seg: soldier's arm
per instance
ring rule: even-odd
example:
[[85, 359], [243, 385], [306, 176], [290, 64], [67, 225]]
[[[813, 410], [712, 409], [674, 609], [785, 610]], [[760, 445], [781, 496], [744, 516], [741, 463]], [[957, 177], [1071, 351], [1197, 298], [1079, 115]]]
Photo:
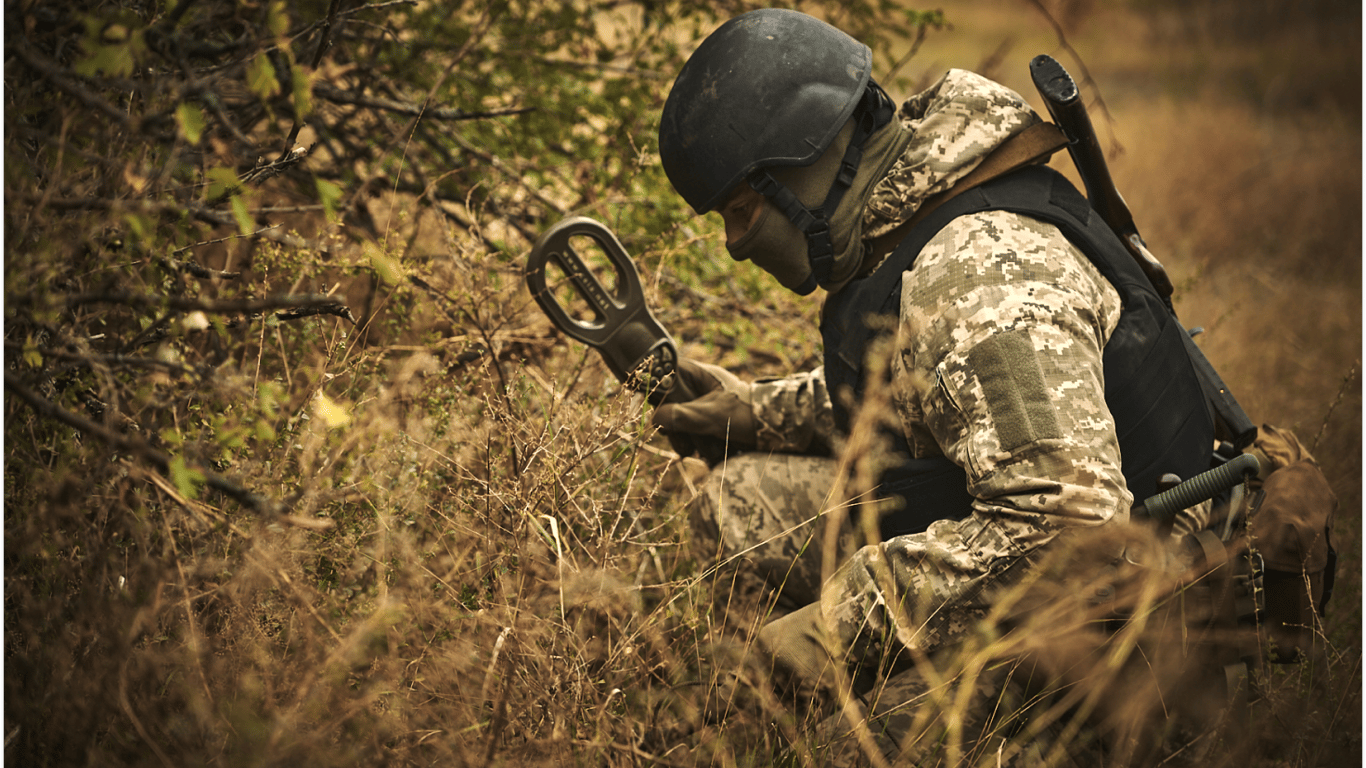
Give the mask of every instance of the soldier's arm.
[[785, 378], [754, 381], [752, 392], [752, 408], [756, 426], [758, 449], [768, 451], [828, 455], [834, 442], [834, 418], [822, 368]]
[[902, 371], [913, 369], [921, 390], [915, 400], [927, 431], [944, 454], [965, 467], [976, 512], [1018, 526], [1021, 546], [1039, 543], [1061, 526], [1097, 524], [1127, 513], [1132, 498], [1125, 487], [1114, 425], [1104, 399], [1102, 351], [1121, 311], [1118, 295], [1090, 263], [1052, 226], [1011, 213], [995, 212], [966, 217], [951, 224], [923, 250], [903, 299], [903, 325], [915, 330], [904, 333]]

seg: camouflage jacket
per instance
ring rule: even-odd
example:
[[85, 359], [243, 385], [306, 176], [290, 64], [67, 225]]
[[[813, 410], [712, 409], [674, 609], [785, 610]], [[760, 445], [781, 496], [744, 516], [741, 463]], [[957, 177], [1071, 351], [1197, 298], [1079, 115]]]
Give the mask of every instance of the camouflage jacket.
[[[1118, 442], [1105, 400], [1101, 353], [1120, 316], [1119, 294], [1053, 226], [1009, 212], [995, 211], [960, 217], [937, 233], [903, 277], [900, 318], [890, 370], [893, 399], [903, 432], [917, 457], [942, 453], [965, 468], [979, 521], [999, 531], [1022, 552], [1046, 540], [1060, 527], [1126, 517], [1132, 500], [1122, 476]], [[905, 101], [897, 116], [915, 134], [906, 150], [872, 192], [863, 219], [864, 237], [873, 238], [906, 221], [927, 197], [944, 190], [975, 168], [991, 150], [1040, 119], [1017, 93], [977, 75], [952, 69], [934, 87]], [[754, 383], [751, 397], [761, 450], [803, 452], [838, 443], [822, 369], [806, 374]]]

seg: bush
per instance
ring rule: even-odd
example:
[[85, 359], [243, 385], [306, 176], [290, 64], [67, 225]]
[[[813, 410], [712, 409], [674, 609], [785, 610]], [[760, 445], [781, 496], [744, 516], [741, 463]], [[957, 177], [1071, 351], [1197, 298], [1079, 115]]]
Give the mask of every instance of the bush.
[[[683, 505], [699, 472], [652, 434], [638, 398], [621, 390], [588, 350], [562, 341], [522, 288], [521, 266], [534, 237], [565, 214], [590, 215], [612, 226], [638, 261], [652, 305], [690, 352], [757, 376], [816, 365], [815, 307], [775, 293], [755, 270], [735, 271], [667, 185], [654, 154], [657, 114], [686, 52], [718, 21], [750, 6], [737, 2], [516, 2], [133, 0], [118, 2], [26, 0], [5, 7], [5, 757], [26, 764], [622, 764], [765, 758], [794, 738], [791, 722], [767, 700], [749, 715], [727, 708], [717, 663], [755, 616], [716, 613], [722, 587], [702, 577], [689, 553]], [[899, 68], [891, 41], [943, 26], [943, 14], [913, 12], [889, 2], [852, 2], [830, 9], [831, 19], [875, 46], [881, 71]]]

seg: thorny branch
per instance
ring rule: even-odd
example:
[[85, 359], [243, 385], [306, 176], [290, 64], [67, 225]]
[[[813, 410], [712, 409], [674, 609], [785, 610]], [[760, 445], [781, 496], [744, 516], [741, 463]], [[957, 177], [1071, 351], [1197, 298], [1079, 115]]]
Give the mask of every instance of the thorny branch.
[[[117, 451], [133, 454], [152, 464], [163, 474], [169, 473], [173, 458], [152, 447], [142, 440], [118, 434], [97, 423], [61, 408], [24, 385], [7, 371], [4, 376], [4, 386], [22, 400], [37, 414], [57, 421], [105, 443]], [[207, 486], [233, 499], [246, 508], [261, 514], [273, 516], [283, 514], [283, 509], [279, 503], [205, 467], [195, 466], [187, 468], [202, 475]]]
[[163, 257], [156, 257], [156, 262], [172, 273], [185, 273], [201, 279], [235, 279], [241, 277], [241, 272], [232, 271], [212, 270], [196, 263]]
[[457, 109], [437, 108], [402, 102], [391, 99], [372, 97], [336, 88], [326, 83], [317, 83], [312, 91], [317, 95], [333, 103], [356, 105], [390, 112], [403, 115], [443, 121], [458, 121], [525, 114], [535, 111], [534, 108], [513, 108], [476, 112], [467, 112]]
[[256, 298], [215, 300], [178, 296], [164, 296], [149, 294], [105, 292], [78, 294], [66, 297], [65, 304], [70, 308], [88, 304], [105, 303], [117, 304], [139, 308], [164, 308], [187, 312], [197, 311], [220, 314], [243, 314], [258, 313], [271, 310], [292, 310], [291, 317], [302, 317], [320, 314], [329, 314], [344, 318], [355, 324], [355, 319], [347, 306], [338, 298], [317, 294], [290, 295]]

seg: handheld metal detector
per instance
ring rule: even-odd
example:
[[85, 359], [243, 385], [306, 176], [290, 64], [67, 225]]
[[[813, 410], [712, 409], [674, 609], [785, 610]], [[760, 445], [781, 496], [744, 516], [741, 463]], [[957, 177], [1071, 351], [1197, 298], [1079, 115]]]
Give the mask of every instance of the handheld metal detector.
[[[571, 217], [560, 222], [545, 232], [531, 250], [526, 269], [526, 279], [531, 295], [555, 325], [568, 336], [597, 349], [618, 381], [647, 396], [651, 403], [688, 401], [695, 398], [682, 377], [672, 376], [678, 365], [677, 346], [647, 306], [636, 267], [615, 234], [603, 224], [587, 217]], [[591, 250], [603, 255], [616, 272], [615, 289], [605, 287], [582, 256]], [[566, 279], [552, 288], [547, 282], [547, 267], [550, 263], [557, 267]], [[572, 315], [560, 302], [561, 296], [569, 300], [579, 316]]]

